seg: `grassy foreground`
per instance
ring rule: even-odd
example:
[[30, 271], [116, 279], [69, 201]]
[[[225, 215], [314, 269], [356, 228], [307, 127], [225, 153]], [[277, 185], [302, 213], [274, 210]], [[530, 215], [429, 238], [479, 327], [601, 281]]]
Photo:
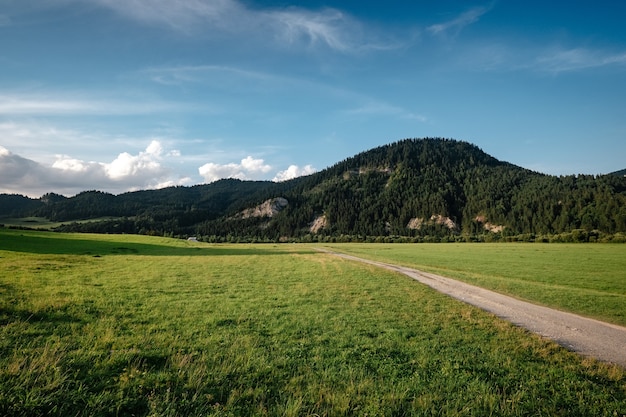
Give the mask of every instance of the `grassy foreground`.
[[461, 280], [473, 284], [534, 302], [620, 325], [626, 326], [626, 244], [555, 244], [533, 243], [480, 243], [480, 244], [346, 244], [325, 245], [335, 250], [375, 260], [403, 265]]
[[0, 230], [0, 416], [56, 415], [271, 416], [414, 415], [468, 416], [505, 415], [626, 416], [626, 375], [623, 369], [583, 359], [478, 310], [449, 299], [401, 275], [319, 253], [304, 245], [206, 245], [168, 239], [133, 236], [70, 235]]

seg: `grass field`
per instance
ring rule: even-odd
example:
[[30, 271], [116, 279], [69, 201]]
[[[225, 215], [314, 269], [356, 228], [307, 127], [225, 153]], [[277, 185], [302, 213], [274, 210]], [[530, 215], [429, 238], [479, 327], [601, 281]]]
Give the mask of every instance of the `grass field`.
[[626, 326], [626, 244], [594, 244], [482, 243], [478, 244], [379, 244], [375, 245], [359, 244], [331, 245], [332, 249], [371, 259], [408, 266], [461, 280], [476, 285], [537, 303]]
[[401, 275], [319, 253], [307, 245], [209, 245], [178, 240], [132, 236], [58, 234], [0, 229], [0, 416], [56, 415], [271, 416], [415, 415], [466, 416], [509, 415], [626, 416], [626, 375], [623, 369], [582, 358], [474, 308], [449, 299]]

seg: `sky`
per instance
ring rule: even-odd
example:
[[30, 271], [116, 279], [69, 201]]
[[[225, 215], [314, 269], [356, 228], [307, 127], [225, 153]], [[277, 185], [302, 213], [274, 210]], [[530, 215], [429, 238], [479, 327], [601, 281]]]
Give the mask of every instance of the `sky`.
[[603, 174], [626, 168], [626, 2], [607, 0], [533, 1], [529, 0], [453, 1], [258, 0], [0, 0], [0, 192], [38, 197], [49, 191], [69, 196], [91, 189], [117, 194], [134, 190], [209, 183], [222, 178], [281, 181], [322, 170], [358, 153], [406, 138], [441, 137], [471, 142], [495, 158], [550, 175]]

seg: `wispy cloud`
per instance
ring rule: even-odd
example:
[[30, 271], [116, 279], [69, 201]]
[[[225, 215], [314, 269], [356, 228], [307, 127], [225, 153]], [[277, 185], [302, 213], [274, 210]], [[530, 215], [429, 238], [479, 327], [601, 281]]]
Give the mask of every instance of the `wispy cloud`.
[[227, 66], [217, 65], [204, 65], [188, 66], [160, 67], [147, 68], [139, 72], [145, 74], [154, 82], [165, 85], [180, 85], [186, 83], [221, 83], [224, 77], [236, 78], [238, 81], [237, 86], [241, 81], [246, 80], [257, 83], [270, 81], [283, 84], [289, 82], [294, 82], [294, 79], [283, 77], [273, 74]]
[[28, 119], [21, 121], [0, 121], [0, 139], [3, 146], [22, 154], [26, 154], [40, 162], [52, 160], [53, 150], [58, 148], [60, 144], [78, 154], [94, 151], [101, 153], [110, 145], [120, 139], [110, 135], [103, 135], [96, 132], [84, 132], [74, 129], [64, 128]]
[[267, 12], [262, 14], [271, 27], [277, 28], [277, 35], [283, 40], [290, 44], [295, 44], [304, 41], [313, 44], [324, 44], [337, 51], [348, 51], [356, 47], [355, 32], [360, 32], [360, 25], [336, 9], [327, 9], [317, 12], [298, 9], [289, 9]]
[[246, 37], [250, 41], [263, 40], [285, 46], [323, 46], [339, 52], [352, 52], [370, 49], [383, 49], [396, 48], [402, 43], [397, 40], [383, 39], [377, 36], [371, 28], [366, 29], [360, 21], [336, 9], [328, 8], [313, 10], [297, 7], [255, 9], [237, 0], [131, 0], [123, 2], [116, 0], [94, 0], [100, 5], [128, 18], [149, 24], [167, 27], [178, 32], [190, 35], [201, 33], [216, 33]]
[[534, 68], [544, 71], [555, 73], [573, 71], [617, 65], [621, 66], [626, 65], [626, 51], [614, 52], [609, 52], [601, 50], [595, 50], [584, 48], [574, 48], [568, 49], [558, 48], [554, 48], [538, 56], [532, 64]]
[[0, 115], [124, 115], [134, 115], [189, 110], [191, 109], [184, 104], [167, 102], [156, 99], [102, 99], [96, 99], [77, 97], [68, 99], [68, 93], [59, 93], [52, 92], [41, 94], [0, 94]]
[[412, 112], [401, 107], [395, 106], [384, 102], [376, 101], [368, 101], [368, 102], [358, 107], [347, 110], [345, 113], [351, 115], [382, 116], [393, 116], [404, 119], [410, 119], [425, 123], [428, 120], [426, 116]]
[[548, 46], [542, 45], [520, 46], [500, 41], [477, 44], [468, 44], [457, 56], [460, 66], [480, 71], [526, 71], [538, 73], [547, 73], [555, 75], [562, 73], [614, 67], [626, 67], [626, 51], [612, 50], [600, 47], [594, 49], [588, 46], [580, 47]]
[[246, 67], [215, 65], [198, 65], [196, 66], [171, 66], [146, 68], [137, 73], [139, 77], [145, 77], [151, 81], [160, 84], [170, 86], [181, 86], [187, 84], [197, 84], [201, 86], [209, 86], [216, 91], [227, 90], [229, 94], [242, 93], [249, 95], [255, 93], [276, 95], [281, 94], [292, 94], [296, 91], [317, 96], [323, 95], [342, 98], [357, 97], [361, 95], [341, 87], [310, 78], [286, 75], [277, 71], [272, 72], [250, 69]]
[[304, 47], [319, 47], [342, 53], [354, 53], [402, 48], [414, 40], [414, 36], [406, 33], [399, 35], [394, 31], [377, 29], [371, 23], [367, 24], [343, 11], [329, 7], [314, 9], [296, 6], [284, 7], [272, 7], [253, 5], [242, 0], [49, 0], [26, 6], [17, 1], [0, 14], [0, 27], [13, 24], [13, 17], [22, 19], [26, 15], [36, 13], [40, 14], [56, 8], [91, 9], [95, 6], [107, 9], [126, 19], [148, 25], [169, 30], [186, 36], [197, 37], [204, 36], [208, 39], [233, 40], [242, 41], [247, 45], [263, 44], [283, 48], [300, 49]]
[[241, 23], [245, 24], [249, 13], [244, 7], [234, 0], [130, 0], [122, 2], [118, 0], [95, 0], [98, 4], [113, 10], [119, 14], [135, 20], [158, 25], [164, 25], [177, 31], [188, 33], [194, 31], [207, 24], [214, 28], [218, 28], [222, 30], [233, 30], [229, 25], [238, 15], [241, 19]]
[[182, 85], [187, 83], [210, 84], [216, 88], [228, 87], [231, 93], [240, 91], [249, 96], [252, 92], [259, 92], [263, 94], [270, 92], [274, 97], [278, 94], [291, 94], [312, 95], [324, 97], [327, 101], [338, 100], [346, 103], [347, 110], [340, 112], [347, 115], [388, 116], [422, 122], [428, 121], [427, 117], [422, 114], [388, 103], [374, 97], [365, 96], [361, 93], [311, 80], [228, 66], [206, 65], [202, 66], [190, 66], [151, 68], [141, 71], [153, 81], [165, 85]]
[[442, 23], [435, 24], [427, 27], [427, 31], [433, 35], [458, 35], [463, 28], [478, 21], [480, 17], [487, 13], [490, 9], [490, 7], [476, 7], [464, 12], [455, 18]]

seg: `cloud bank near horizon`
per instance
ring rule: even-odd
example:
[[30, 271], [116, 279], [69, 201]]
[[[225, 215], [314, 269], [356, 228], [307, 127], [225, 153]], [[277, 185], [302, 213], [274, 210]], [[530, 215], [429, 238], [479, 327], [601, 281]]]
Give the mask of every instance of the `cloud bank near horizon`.
[[[110, 162], [86, 161], [66, 155], [56, 155], [52, 165], [38, 162], [13, 153], [5, 147], [0, 146], [0, 193], [26, 195], [34, 199], [50, 192], [70, 196], [85, 191], [95, 189], [116, 194], [145, 189], [158, 189], [173, 186], [193, 185], [201, 182], [189, 177], [175, 174], [170, 167], [181, 155], [179, 150], [166, 150], [160, 141], [153, 139], [144, 150], [134, 154], [123, 152]], [[262, 160], [248, 156], [239, 163], [220, 164], [209, 162], [199, 167], [198, 171], [206, 184], [226, 178], [235, 178], [243, 180], [268, 180], [274, 174], [272, 181], [278, 182], [317, 172], [310, 164], [302, 168], [292, 164], [285, 170], [278, 170]]]

